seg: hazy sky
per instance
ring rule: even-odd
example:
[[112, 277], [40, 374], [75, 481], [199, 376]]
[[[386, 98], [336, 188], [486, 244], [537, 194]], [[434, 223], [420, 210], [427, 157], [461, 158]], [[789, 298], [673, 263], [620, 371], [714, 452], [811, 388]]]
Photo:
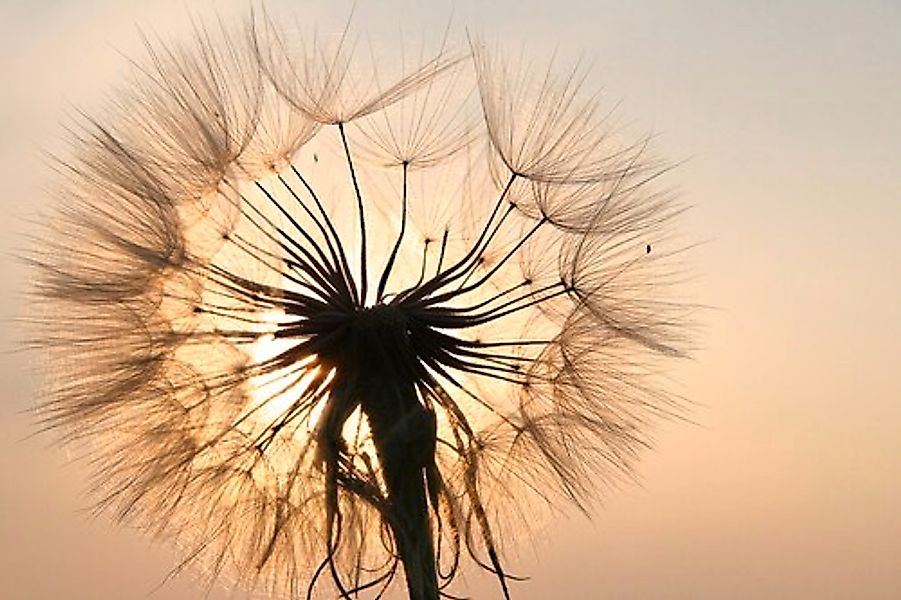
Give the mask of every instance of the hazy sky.
[[[656, 449], [641, 463], [642, 484], [613, 491], [590, 523], [578, 516], [561, 521], [509, 563], [533, 580], [515, 587], [515, 600], [549, 598], [852, 598], [887, 599], [901, 596], [901, 245], [901, 1], [667, 2], [476, 0], [429, 2], [359, 2], [358, 24], [377, 33], [394, 31], [401, 14], [407, 28], [420, 22], [441, 26], [449, 17], [513, 48], [524, 46], [594, 59], [593, 82], [604, 87], [630, 129], [660, 132], [657, 154], [686, 162], [667, 181], [694, 207], [684, 223], [692, 237], [705, 242], [693, 255], [697, 299], [709, 306], [696, 358], [673, 371], [679, 390], [697, 404], [692, 423], [666, 423], [656, 431]], [[84, 513], [83, 471], [43, 437], [23, 440], [32, 430], [25, 415], [33, 386], [23, 355], [1, 355], [0, 369], [0, 597], [12, 600], [117, 600], [148, 597], [174, 563], [167, 549]], [[187, 11], [203, 16], [213, 3], [182, 0], [53, 2], [0, 0], [0, 171], [4, 181], [0, 250], [23, 244], [12, 235], [43, 202], [39, 149], [52, 148], [68, 103], [89, 107], [125, 72], [121, 52], [134, 55], [139, 42], [136, 25], [165, 34], [184, 29]], [[8, 319], [19, 310], [14, 290], [21, 287], [22, 272], [5, 257], [0, 264], [1, 351], [10, 348]], [[201, 597], [188, 578], [181, 576], [149, 597], [178, 600]], [[270, 3], [290, 6], [304, 20], [345, 14], [346, 2], [330, 10], [301, 1]], [[498, 598], [493, 582], [473, 576], [472, 596]], [[218, 11], [226, 20], [243, 12], [248, 2], [218, 2]]]

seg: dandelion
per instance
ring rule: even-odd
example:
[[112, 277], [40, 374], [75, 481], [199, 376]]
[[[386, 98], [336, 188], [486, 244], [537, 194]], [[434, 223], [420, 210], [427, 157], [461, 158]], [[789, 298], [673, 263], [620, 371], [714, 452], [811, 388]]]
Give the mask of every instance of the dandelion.
[[83, 450], [95, 476], [90, 484], [99, 508], [181, 548], [183, 563], [276, 597], [309, 598], [319, 589], [346, 598], [379, 597], [401, 580], [413, 600], [443, 597], [465, 561], [494, 573], [505, 599], [512, 580], [502, 556], [511, 534], [538, 510], [574, 505], [585, 511], [604, 483], [628, 473], [647, 438], [647, 421], [674, 413], [674, 399], [657, 385], [654, 359], [684, 354], [687, 310], [675, 294], [681, 248], [671, 230], [678, 208], [651, 184], [666, 168], [648, 156], [648, 140], [624, 145], [595, 97], [583, 95], [584, 70], [519, 69], [500, 60], [475, 39], [458, 55], [445, 44], [389, 77], [381, 61], [361, 69], [351, 35], [297, 41], [259, 17], [239, 34], [198, 29], [193, 41], [177, 47], [148, 43], [148, 57], [99, 112], [72, 130], [71, 158], [61, 161], [57, 204], [31, 260], [35, 267], [35, 338], [47, 365], [47, 395], [39, 411], [43, 424]]

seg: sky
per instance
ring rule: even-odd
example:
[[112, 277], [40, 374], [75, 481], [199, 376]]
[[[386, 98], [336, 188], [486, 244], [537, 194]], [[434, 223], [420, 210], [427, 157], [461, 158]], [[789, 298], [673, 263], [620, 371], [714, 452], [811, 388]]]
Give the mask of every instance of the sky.
[[[901, 170], [901, 4], [896, 0], [760, 2], [478, 1], [358, 3], [357, 18], [374, 37], [396, 31], [396, 25], [468, 28], [511, 48], [584, 57], [593, 61], [592, 82], [602, 86], [631, 130], [657, 132], [656, 153], [681, 163], [666, 181], [691, 208], [682, 225], [701, 244], [690, 254], [695, 295], [706, 308], [694, 357], [671, 370], [676, 391], [691, 400], [691, 422], [666, 422], [655, 429], [655, 448], [643, 457], [637, 483], [609, 491], [590, 519], [574, 514], [560, 520], [510, 558], [515, 571], [532, 579], [514, 588], [514, 598], [680, 599], [717, 598], [901, 598], [901, 377], [897, 371], [901, 347]], [[19, 296], [27, 275], [7, 255], [26, 244], [27, 222], [47, 204], [41, 151], [55, 148], [67, 110], [96, 105], [126, 71], [125, 57], [139, 54], [139, 27], [173, 37], [189, 28], [187, 16], [211, 14], [211, 1], [167, 0], [147, 2], [1, 0], [0, 7], [0, 172], [4, 183], [0, 235], [0, 474], [0, 596], [14, 600], [155, 598], [181, 600], [203, 597], [189, 575], [178, 576], [158, 589], [176, 560], [168, 549], [85, 511], [84, 470], [35, 431], [27, 415], [36, 381], [27, 354], [13, 353], [12, 318], [24, 309]], [[342, 18], [349, 5], [271, 1], [311, 23]], [[469, 594], [478, 599], [499, 597], [492, 579], [471, 575]], [[241, 17], [248, 2], [217, 2], [215, 11], [225, 20]], [[209, 593], [216, 600], [233, 597], [218, 587]]]

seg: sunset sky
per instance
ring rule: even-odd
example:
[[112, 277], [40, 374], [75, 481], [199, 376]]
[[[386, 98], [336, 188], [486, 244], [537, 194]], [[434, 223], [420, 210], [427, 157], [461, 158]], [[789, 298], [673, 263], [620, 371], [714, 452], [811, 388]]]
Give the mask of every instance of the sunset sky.
[[[401, 23], [410, 32], [420, 24], [440, 31], [449, 20], [462, 39], [465, 26], [506, 48], [592, 60], [591, 88], [602, 87], [627, 132], [656, 132], [655, 153], [680, 164], [665, 181], [691, 209], [682, 222], [686, 235], [700, 243], [690, 256], [694, 300], [704, 306], [694, 359], [672, 366], [673, 389], [691, 401], [690, 422], [661, 423], [639, 468], [639, 482], [606, 492], [591, 521], [577, 514], [559, 520], [508, 559], [512, 572], [532, 578], [513, 587], [513, 599], [901, 598], [901, 249], [901, 2], [895, 0], [762, 2], [461, 0], [361, 2], [354, 22], [375, 39], [390, 39]], [[62, 125], [72, 107], [96, 107], [127, 70], [125, 56], [140, 56], [140, 28], [175, 38], [190, 28], [187, 15], [210, 15], [213, 1], [3, 0], [0, 4], [0, 167], [4, 183], [0, 246], [0, 520], [0, 598], [12, 600], [118, 600], [140, 598], [183, 600], [204, 597], [187, 574], [161, 585], [176, 560], [167, 548], [85, 511], [84, 470], [45, 436], [37, 436], [27, 414], [36, 380], [28, 369], [28, 355], [10, 352], [26, 274], [7, 255], [26, 245], [27, 225], [46, 204], [41, 150], [58, 148]], [[274, 10], [287, 7], [303, 21], [341, 23], [351, 3], [341, 1], [329, 8], [303, 1], [269, 1]], [[478, 600], [500, 597], [495, 580], [470, 571], [468, 592]], [[214, 3], [223, 21], [240, 20], [250, 2], [239, 0]], [[219, 588], [209, 591], [213, 600], [238, 598]]]

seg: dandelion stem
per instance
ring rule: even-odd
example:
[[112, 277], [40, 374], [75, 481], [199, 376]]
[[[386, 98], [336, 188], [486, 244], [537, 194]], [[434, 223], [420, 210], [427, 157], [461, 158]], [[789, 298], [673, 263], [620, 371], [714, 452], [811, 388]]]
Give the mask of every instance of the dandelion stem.
[[404, 161], [402, 165], [403, 174], [402, 187], [402, 202], [399, 233], [393, 246], [388, 260], [379, 281], [376, 298], [376, 302], [382, 302], [384, 290], [391, 272], [405, 232], [407, 217], [407, 197], [408, 171], [409, 163]]
[[338, 126], [347, 161], [356, 197], [359, 217], [361, 246], [360, 254], [361, 258], [360, 271], [360, 293], [359, 302], [365, 304], [366, 300], [368, 283], [367, 268], [367, 254], [366, 229], [363, 199], [360, 190], [352, 158], [347, 139], [343, 122], [339, 122]]
[[464, 266], [481, 252], [482, 244], [488, 234], [491, 225], [518, 175], [512, 174], [500, 195], [479, 237], [467, 253], [456, 263], [421, 285], [399, 294], [398, 299], [408, 299], [412, 301], [417, 301], [426, 297], [447, 283], [458, 277], [450, 278], [453, 273]]
[[[326, 260], [318, 246], [313, 241], [311, 236], [266, 188], [259, 181], [255, 181], [255, 185], [266, 197], [289, 221], [302, 236], [310, 242], [324, 260]], [[297, 251], [301, 252], [310, 264], [317, 265], [322, 272], [329, 273], [310, 253], [306, 248], [295, 243], [294, 245]], [[306, 264], [304, 260], [294, 251], [286, 247], [283, 248], [302, 264]], [[340, 290], [333, 281], [331, 286], [327, 285], [325, 287], [330, 287], [336, 292], [340, 294]], [[277, 230], [281, 233], [281, 228]], [[289, 236], [283, 236], [289, 239]], [[330, 273], [334, 273], [333, 269]], [[344, 296], [347, 296], [346, 291]]]
[[426, 239], [423, 245], [422, 259], [421, 263], [420, 274], [414, 287], [420, 286], [425, 278], [427, 265], [428, 253], [429, 246], [431, 241], [428, 239]]
[[359, 303], [359, 297], [355, 281], [351, 273], [344, 249], [339, 236], [329, 216], [317, 194], [295, 165], [291, 164], [291, 170], [304, 186], [314, 201], [320, 213], [323, 217], [326, 226], [331, 234], [337, 249], [340, 260], [341, 268], [344, 278], [350, 290], [355, 302]]
[[447, 247], [448, 241], [449, 231], [446, 227], [443, 233], [441, 246], [437, 263], [436, 270], [436, 276], [441, 270]]
[[[334, 245], [327, 232], [325, 227], [306, 204], [300, 198], [294, 190], [281, 174], [278, 174], [278, 179], [307, 214], [319, 230], [325, 240], [326, 246], [331, 256], [331, 262], [329, 263], [323, 254], [318, 244], [312, 244], [322, 258], [323, 261], [331, 267], [330, 272], [337, 273], [341, 263], [335, 249]], [[346, 279], [346, 272], [343, 277], [345, 280], [345, 287], [349, 290]], [[307, 235], [304, 236], [310, 241], [311, 237]]]

